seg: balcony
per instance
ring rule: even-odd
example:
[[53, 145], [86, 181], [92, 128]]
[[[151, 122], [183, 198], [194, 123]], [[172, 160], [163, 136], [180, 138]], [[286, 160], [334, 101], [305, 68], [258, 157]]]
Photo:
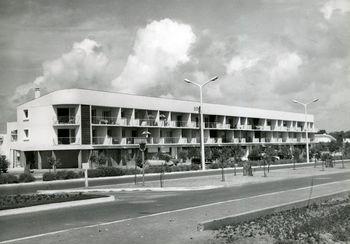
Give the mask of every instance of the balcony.
[[267, 138], [267, 142], [273, 143], [277, 143], [277, 138]]
[[78, 120], [80, 120], [74, 116], [56, 116], [58, 117], [54, 118], [54, 125], [74, 125], [78, 124]]
[[188, 123], [187, 127], [194, 128], [199, 127], [199, 123], [198, 125], [195, 121], [192, 121]]
[[267, 131], [265, 130], [270, 131], [271, 130], [271, 126], [267, 126], [260, 125], [256, 126], [257, 131], [258, 130], [262, 130]]
[[240, 142], [242, 143], [246, 143], [246, 138], [240, 138]]
[[159, 126], [157, 121], [148, 119], [141, 119], [139, 120], [140, 126]]
[[105, 125], [112, 124], [116, 124], [117, 118], [118, 117], [112, 117], [96, 116], [92, 116], [92, 124], [98, 124]]
[[266, 141], [265, 138], [260, 138], [260, 142], [263, 143], [267, 142]]
[[92, 144], [95, 145], [111, 145], [120, 144], [121, 142], [120, 138], [114, 137], [93, 137], [92, 140]]
[[252, 142], [255, 143], [259, 143], [259, 138], [252, 138]]
[[79, 144], [80, 140], [79, 138], [71, 137], [59, 137], [56, 139], [54, 139], [54, 145], [70, 145]]

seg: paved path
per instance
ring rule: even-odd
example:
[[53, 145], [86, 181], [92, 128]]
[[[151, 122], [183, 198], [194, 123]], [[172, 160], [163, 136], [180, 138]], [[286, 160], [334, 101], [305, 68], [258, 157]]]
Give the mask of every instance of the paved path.
[[118, 201], [99, 205], [58, 210], [0, 218], [0, 241], [17, 239], [21, 243], [204, 243], [213, 236], [211, 232], [200, 232], [196, 230], [198, 223], [211, 219], [282, 203], [310, 197], [310, 184], [313, 184], [312, 196], [332, 193], [337, 190], [350, 189], [350, 173], [348, 172], [334, 174], [338, 169], [328, 169], [328, 174], [311, 177], [293, 178], [256, 184], [248, 184], [241, 186], [232, 186], [203, 191], [185, 192], [144, 192], [122, 193], [116, 194]]
[[[336, 168], [326, 168], [323, 172], [321, 168], [307, 167], [299, 168], [295, 170], [289, 168], [272, 170], [268, 173], [266, 169], [266, 177], [263, 177], [264, 175], [263, 171], [255, 171], [253, 177], [243, 176], [241, 172], [234, 176], [233, 172], [225, 173], [225, 180], [223, 183], [221, 174], [216, 175], [202, 176], [190, 178], [174, 179], [165, 179], [163, 182], [163, 190], [176, 188], [187, 190], [193, 188], [195, 191], [201, 188], [205, 189], [209, 187], [214, 188], [224, 187], [241, 186], [249, 184], [258, 184], [289, 179], [294, 179], [308, 177], [321, 177], [330, 174], [348, 172], [350, 172], [350, 167], [344, 169], [343, 170], [339, 164]], [[127, 183], [110, 185], [89, 187], [92, 189], [126, 189], [131, 188], [142, 189], [142, 182], [139, 180], [137, 184], [131, 183]], [[160, 180], [154, 180], [152, 181], [146, 181], [144, 188], [149, 189], [151, 188], [160, 189]]]

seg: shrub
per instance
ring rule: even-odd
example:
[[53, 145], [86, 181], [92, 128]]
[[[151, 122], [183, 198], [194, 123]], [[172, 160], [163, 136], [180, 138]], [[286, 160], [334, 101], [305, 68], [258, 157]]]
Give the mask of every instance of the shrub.
[[212, 169], [216, 169], [221, 168], [221, 164], [220, 166], [219, 163], [212, 163], [209, 167]]
[[199, 170], [200, 168], [201, 167], [197, 164], [191, 164], [191, 170]]
[[34, 176], [32, 174], [28, 173], [23, 173], [21, 174], [20, 174], [19, 178], [19, 182], [34, 182], [36, 180]]
[[49, 164], [52, 168], [55, 173], [56, 171], [56, 169], [61, 166], [61, 164], [60, 160], [55, 158], [56, 157], [51, 156], [47, 158], [48, 165]]
[[80, 176], [79, 174], [73, 171], [70, 171], [65, 170], [61, 171], [58, 171], [56, 174], [56, 179], [63, 180], [68, 179], [72, 179], [79, 178]]
[[138, 169], [132, 168], [128, 168], [124, 170], [126, 176], [127, 175], [134, 175], [136, 172], [136, 174], [140, 174], [141, 172], [141, 170], [137, 168]]
[[79, 173], [77, 173], [73, 171], [67, 171], [66, 178], [64, 179], [71, 179], [80, 178], [80, 177]]
[[18, 177], [15, 175], [7, 173], [3, 174], [0, 174], [0, 184], [5, 184], [18, 183], [19, 181], [18, 182]]
[[57, 171], [55, 174], [54, 172], [56, 180], [61, 180], [66, 179], [67, 171], [63, 170], [65, 171]]
[[56, 180], [56, 175], [55, 173], [47, 172], [43, 174], [43, 181], [51, 181]]
[[114, 176], [120, 176], [125, 175], [126, 171], [120, 168], [112, 167], [100, 167], [96, 169], [89, 169], [88, 172], [88, 176], [91, 178], [101, 177]]
[[253, 160], [252, 161], [256, 160], [260, 160], [261, 158], [261, 152], [260, 148], [254, 147], [251, 151], [248, 156], [249, 160]]
[[0, 175], [3, 171], [3, 173], [7, 173], [9, 163], [7, 159], [6, 160], [6, 156], [2, 155], [0, 155]]

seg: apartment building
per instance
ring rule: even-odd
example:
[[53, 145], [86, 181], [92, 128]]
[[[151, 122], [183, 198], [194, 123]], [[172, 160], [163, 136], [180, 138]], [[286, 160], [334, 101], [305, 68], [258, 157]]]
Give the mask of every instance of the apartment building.
[[[186, 150], [191, 147], [199, 147], [200, 140], [198, 102], [142, 96], [118, 93], [80, 89], [66, 89], [53, 92], [40, 97], [40, 90], [35, 90], [35, 99], [17, 107], [17, 122], [8, 123], [7, 134], [7, 154], [11, 163], [11, 167], [19, 167], [30, 163], [32, 168], [50, 168], [47, 161], [48, 157], [53, 156], [59, 159], [63, 168], [80, 168], [83, 162], [88, 162], [91, 153], [102, 152], [109, 157], [113, 165], [120, 165], [133, 158], [141, 142], [147, 141], [147, 154], [151, 155], [160, 152], [168, 153], [176, 158], [178, 150]], [[315, 132], [313, 115], [308, 115], [306, 124], [304, 114], [213, 104], [203, 104], [205, 130], [204, 128], [204, 140], [206, 147], [238, 144], [248, 150], [254, 145], [306, 145], [305, 130], [309, 131], [309, 141], [313, 142]], [[147, 131], [148, 137], [143, 136]]]

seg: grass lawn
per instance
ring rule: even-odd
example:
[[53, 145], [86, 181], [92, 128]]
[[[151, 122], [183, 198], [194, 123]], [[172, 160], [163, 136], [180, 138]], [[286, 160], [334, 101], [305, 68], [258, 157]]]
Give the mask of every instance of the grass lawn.
[[217, 242], [232, 243], [350, 243], [350, 195], [349, 197], [333, 199], [320, 204], [314, 204], [308, 207], [289, 210], [269, 215], [235, 225], [230, 225], [220, 229], [216, 235]]
[[0, 210], [19, 208], [39, 205], [53, 203], [81, 200], [105, 197], [102, 195], [85, 194], [79, 193], [60, 193], [58, 194], [30, 194], [12, 195], [8, 195], [0, 196]]

